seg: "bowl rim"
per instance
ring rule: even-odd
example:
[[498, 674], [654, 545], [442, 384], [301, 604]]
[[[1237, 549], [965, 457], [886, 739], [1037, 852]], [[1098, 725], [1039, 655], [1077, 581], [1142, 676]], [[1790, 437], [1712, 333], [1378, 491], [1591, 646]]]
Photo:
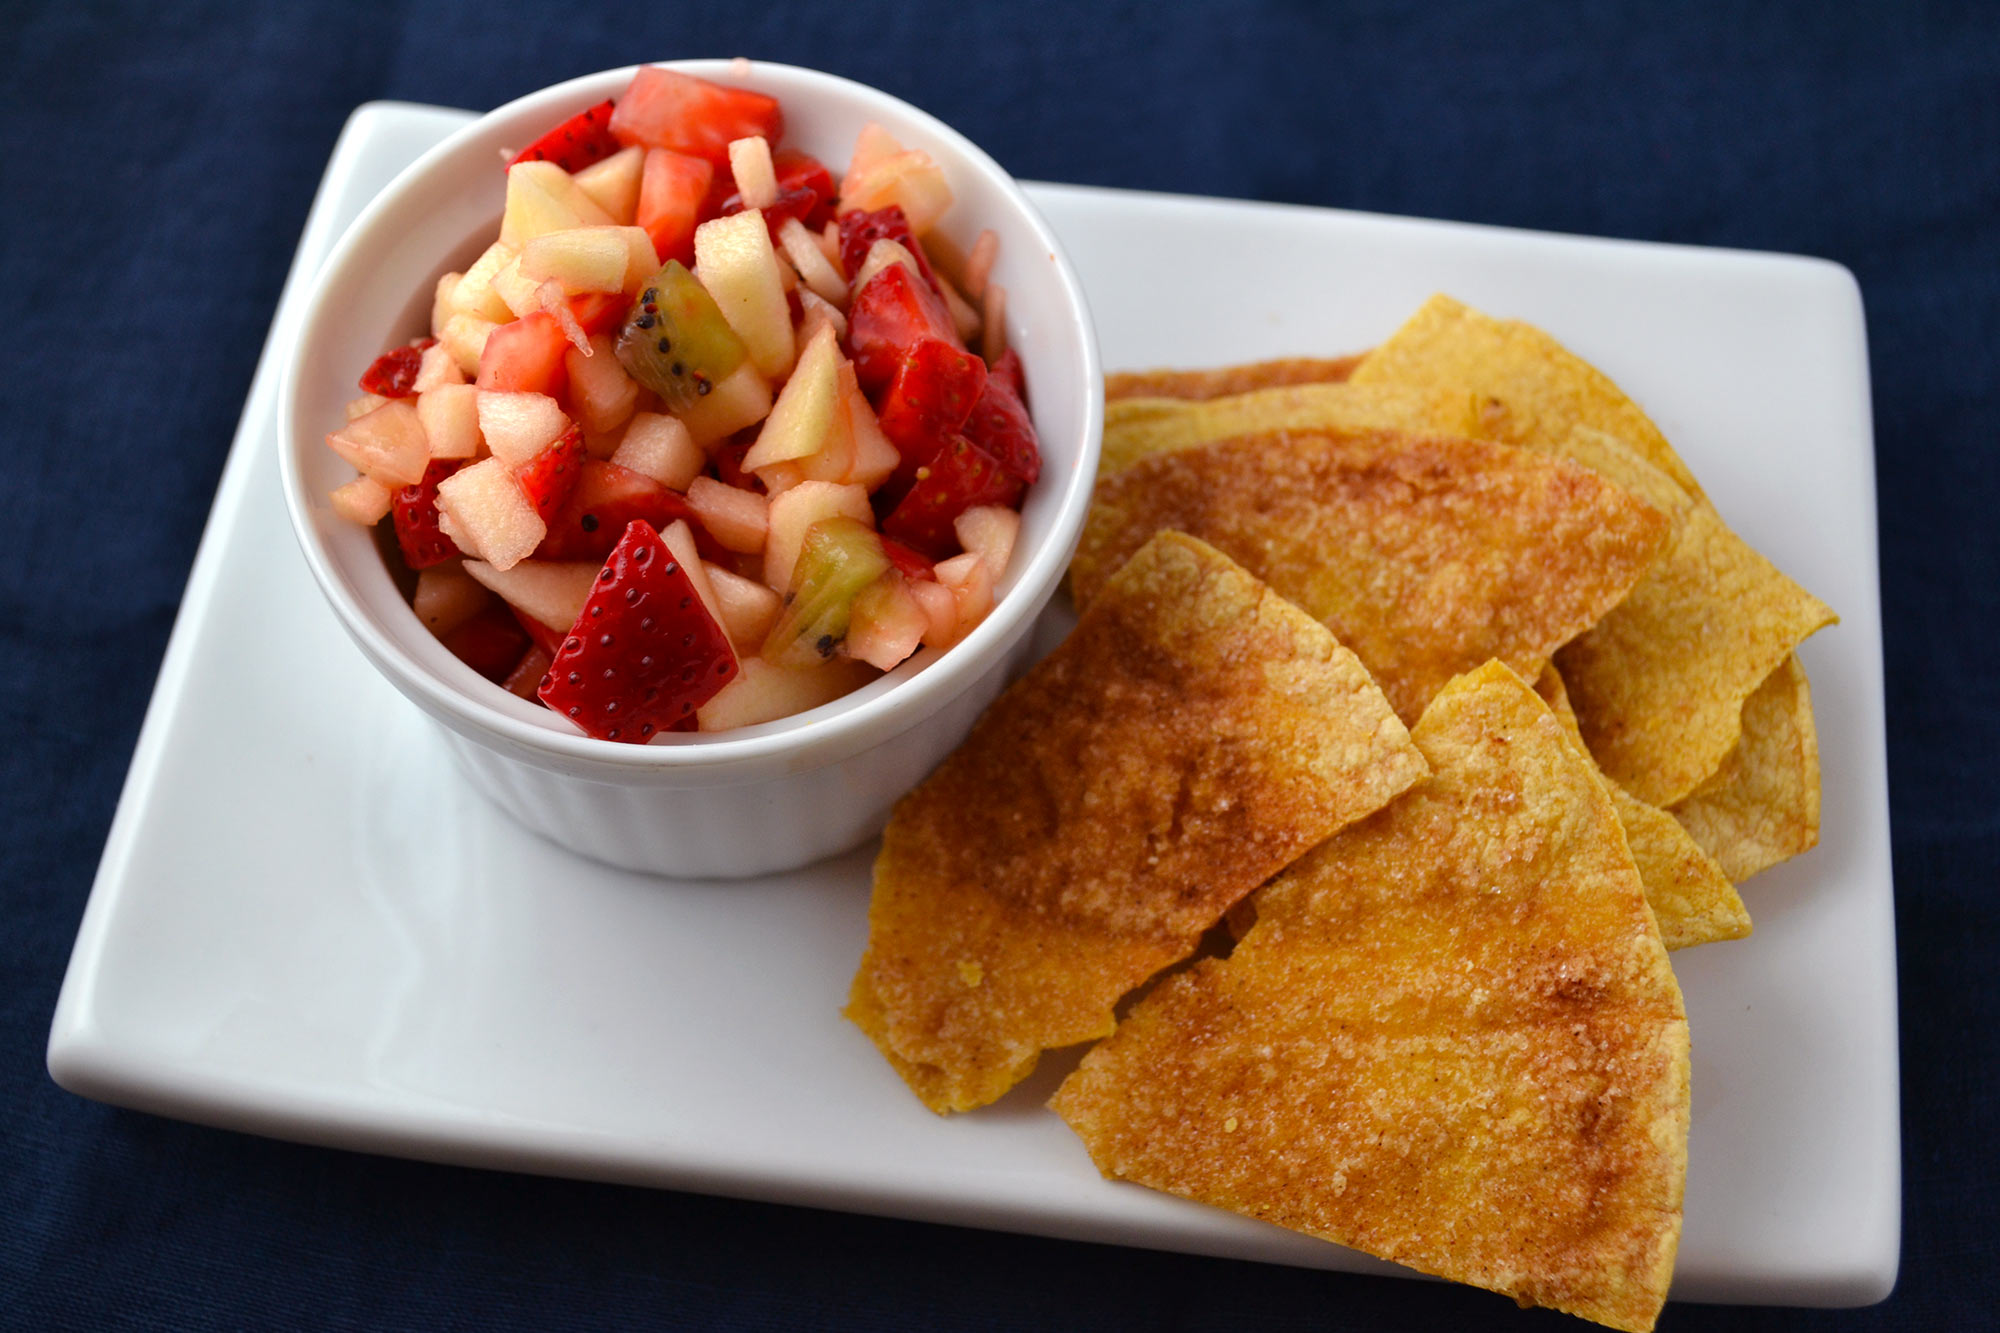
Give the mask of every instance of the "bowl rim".
[[964, 135], [928, 112], [879, 89], [827, 72], [775, 62], [712, 58], [646, 62], [715, 81], [807, 86], [919, 121], [974, 173], [989, 178], [1046, 252], [1082, 352], [1081, 450], [1055, 501], [1047, 534], [1011, 572], [1009, 591], [965, 639], [923, 663], [910, 662], [846, 695], [800, 714], [726, 732], [675, 734], [639, 746], [561, 731], [511, 715], [418, 664], [347, 587], [320, 536], [300, 470], [301, 449], [321, 446], [318, 432], [300, 432], [299, 402], [309, 378], [302, 354], [311, 330], [330, 317], [337, 278], [380, 227], [440, 166], [466, 154], [475, 143], [550, 122], [570, 105], [579, 110], [627, 85], [640, 64], [578, 76], [513, 99], [454, 132], [397, 174], [341, 234], [316, 275], [284, 361], [278, 399], [280, 470], [290, 524], [316, 583], [356, 645], [403, 692], [433, 717], [470, 739], [544, 766], [603, 776], [737, 776], [837, 762], [923, 723], [1021, 641], [1054, 594], [1082, 530], [1102, 448], [1103, 382], [1094, 322], [1080, 281], [1058, 237], [1012, 175]]

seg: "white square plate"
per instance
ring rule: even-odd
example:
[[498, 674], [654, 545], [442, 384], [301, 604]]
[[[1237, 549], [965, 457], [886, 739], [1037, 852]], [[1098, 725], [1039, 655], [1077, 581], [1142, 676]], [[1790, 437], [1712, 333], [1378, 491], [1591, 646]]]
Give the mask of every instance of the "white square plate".
[[[334, 151], [251, 391], [80, 931], [50, 1037], [55, 1079], [79, 1094], [181, 1118], [341, 1147], [1300, 1265], [1400, 1273], [1348, 1250], [1099, 1177], [1066, 1127], [1039, 1106], [1062, 1070], [1052, 1067], [994, 1108], [947, 1122], [928, 1114], [838, 1011], [865, 935], [869, 851], [770, 881], [724, 884], [657, 881], [581, 862], [509, 826], [458, 781], [431, 726], [365, 664], [314, 590], [285, 521], [276, 470], [274, 354], [291, 337], [304, 283], [358, 207], [466, 113], [384, 103], [359, 110]], [[1796, 258], [1601, 241], [1305, 209], [1041, 185], [1030, 190], [1068, 245], [1093, 301], [1107, 366], [1200, 365], [1360, 349], [1387, 335], [1434, 290], [1543, 325], [1617, 379], [1655, 416], [1737, 530], [1845, 616], [1803, 648], [1823, 729], [1824, 845], [1747, 886], [1756, 935], [1675, 956], [1695, 1036], [1694, 1125], [1677, 1298], [1840, 1305], [1879, 1300], [1895, 1281], [1900, 1219], [1896, 1004], [1868, 373], [1860, 295], [1844, 269]]]

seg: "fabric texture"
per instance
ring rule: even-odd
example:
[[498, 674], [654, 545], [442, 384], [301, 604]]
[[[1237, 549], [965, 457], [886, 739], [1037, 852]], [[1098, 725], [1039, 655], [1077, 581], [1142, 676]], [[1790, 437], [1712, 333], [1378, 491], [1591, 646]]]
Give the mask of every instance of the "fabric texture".
[[1669, 1306], [1663, 1329], [1920, 1329], [1990, 1327], [2000, 1287], [2000, 899], [2000, 713], [1991, 695], [2000, 648], [2000, 449], [2000, 16], [1987, 4], [1330, 3], [904, 5], [885, 0], [738, 7], [375, 4], [0, 4], [0, 117], [11, 162], [0, 200], [1, 374], [0, 527], [0, 921], [0, 1327], [574, 1329], [608, 1327], [1495, 1329], [1558, 1326], [1477, 1291], [991, 1234], [677, 1194], [429, 1166], [265, 1141], [94, 1105], [53, 1086], [42, 1059], [56, 994], [195, 547], [308, 204], [342, 122], [359, 102], [388, 98], [482, 109], [566, 77], [643, 58], [740, 53], [828, 69], [891, 90], [950, 121], [1022, 177], [1354, 208], [1560, 231], [1823, 255], [1853, 268], [1867, 303], [1873, 376], [1902, 1005], [1905, 1240], [1901, 1287], [1883, 1306], [1847, 1312]]

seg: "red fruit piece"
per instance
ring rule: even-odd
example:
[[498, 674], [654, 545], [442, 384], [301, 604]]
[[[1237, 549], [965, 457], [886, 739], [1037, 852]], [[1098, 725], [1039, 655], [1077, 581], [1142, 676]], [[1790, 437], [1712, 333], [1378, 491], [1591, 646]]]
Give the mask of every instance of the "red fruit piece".
[[1017, 351], [1010, 347], [989, 368], [989, 375], [997, 378], [1011, 388], [1016, 397], [1025, 404], [1026, 393], [1024, 368]]
[[441, 637], [443, 645], [480, 675], [496, 683], [506, 680], [531, 646], [529, 637], [504, 605], [495, 603]]
[[1037, 480], [1041, 469], [1038, 437], [1024, 403], [1009, 381], [1020, 373], [1016, 362], [1013, 376], [1006, 375], [998, 362], [986, 379], [982, 393], [962, 428], [967, 438], [993, 456], [1009, 475], [1030, 484]]
[[882, 209], [872, 211], [854, 210], [840, 217], [840, 253], [845, 274], [851, 276], [857, 273], [876, 240], [885, 239], [897, 241], [908, 250], [921, 270], [926, 283], [934, 290], [938, 288], [937, 279], [900, 206], [892, 204]]
[[765, 490], [762, 480], [742, 468], [742, 462], [756, 442], [758, 429], [754, 427], [738, 433], [718, 445], [710, 457], [719, 481], [736, 488], [762, 494]]
[[652, 149], [646, 154], [634, 223], [646, 230], [661, 264], [675, 259], [690, 267], [693, 263], [693, 236], [718, 172], [708, 161], [665, 149]]
[[883, 432], [902, 455], [896, 475], [905, 484], [913, 479], [918, 466], [928, 462], [960, 428], [981, 398], [988, 375], [980, 357], [937, 339], [927, 338], [919, 341], [902, 361], [881, 400], [877, 415]]
[[727, 163], [727, 145], [738, 138], [759, 135], [775, 145], [783, 136], [783, 114], [776, 99], [745, 89], [725, 86], [667, 69], [647, 67], [640, 69], [618, 102], [609, 122], [610, 131], [620, 144], [641, 144], [703, 158], [714, 164]]
[[415, 343], [394, 349], [379, 356], [360, 377], [359, 386], [363, 392], [389, 398], [404, 398], [415, 396], [414, 382], [420, 370], [423, 351], [437, 342], [435, 338], [425, 338]]
[[660, 731], [682, 723], [740, 671], [725, 631], [705, 609], [689, 578], [651, 525], [636, 520], [626, 528], [538, 691], [542, 700], [591, 735], [606, 740], [645, 743]]
[[477, 388], [494, 390], [532, 392], [559, 398], [568, 384], [563, 354], [571, 345], [560, 322], [551, 313], [539, 310], [493, 329], [487, 338], [481, 354]]
[[393, 494], [391, 510], [393, 525], [405, 564], [412, 570], [419, 570], [442, 563], [462, 554], [455, 543], [441, 532], [436, 501], [438, 484], [461, 466], [460, 460], [433, 459], [418, 483], [400, 488]]
[[617, 333], [632, 303], [621, 293], [584, 293], [569, 298], [570, 311], [586, 335]]
[[1007, 474], [992, 456], [961, 436], [953, 438], [929, 463], [920, 468], [914, 484], [881, 525], [883, 533], [935, 559], [943, 559], [960, 549], [953, 521], [968, 508], [980, 505], [1015, 506], [1025, 488], [1021, 481]]
[[553, 522], [577, 487], [586, 453], [581, 428], [573, 424], [558, 439], [537, 454], [518, 470], [516, 476], [523, 490], [545, 524]]
[[893, 264], [874, 276], [853, 298], [849, 311], [848, 349], [861, 387], [871, 395], [890, 382], [909, 351], [923, 338], [936, 338], [956, 348], [962, 345], [942, 300], [900, 264]]
[[[777, 201], [761, 210], [774, 241], [787, 218], [797, 218], [811, 230], [818, 231], [831, 216], [835, 189], [830, 172], [817, 159], [795, 150], [780, 150], [772, 155], [778, 193]], [[740, 192], [733, 192], [721, 203], [719, 215], [726, 216], [743, 211], [744, 206]]]
[[566, 635], [565, 631], [555, 629], [514, 608], [509, 607], [517, 622], [535, 647], [544, 651], [551, 659], [559, 649]]
[[548, 532], [533, 557], [546, 560], [603, 560], [615, 546], [628, 525], [636, 519], [660, 530], [678, 519], [688, 521], [702, 556], [722, 564], [732, 557], [712, 538], [683, 497], [650, 477], [607, 461], [584, 458], [575, 487], [548, 525]]
[[566, 171], [577, 172], [617, 152], [621, 145], [608, 129], [614, 110], [614, 102], [609, 99], [580, 113], [550, 131], [510, 160], [508, 166], [523, 162], [545, 160], [554, 162]]
[[[553, 651], [537, 640], [523, 654], [511, 672], [501, 683], [503, 688], [523, 699], [540, 704], [537, 690], [553, 661]], [[523, 619], [524, 628], [534, 623]]]
[[918, 579], [935, 581], [935, 573], [932, 561], [916, 551], [891, 538], [881, 537], [881, 545], [884, 553], [896, 569], [905, 579], [914, 580]]

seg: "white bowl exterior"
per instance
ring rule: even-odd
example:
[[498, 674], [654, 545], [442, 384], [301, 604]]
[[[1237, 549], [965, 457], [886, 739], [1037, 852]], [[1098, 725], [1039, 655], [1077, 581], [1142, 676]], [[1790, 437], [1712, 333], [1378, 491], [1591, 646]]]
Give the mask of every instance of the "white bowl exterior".
[[[948, 654], [927, 650], [863, 689], [807, 714], [718, 735], [674, 736], [644, 747], [599, 742], [477, 676], [418, 623], [391, 578], [371, 532], [334, 515], [327, 494], [353, 474], [322, 442], [355, 392], [354, 376], [388, 344], [426, 331], [435, 278], [470, 262], [495, 234], [505, 195], [500, 156], [575, 111], [621, 92], [633, 70], [612, 70], [547, 89], [492, 112], [412, 165], [351, 226], [318, 277], [280, 391], [281, 463], [290, 514], [310, 568], [351, 637], [400, 690], [453, 733], [453, 747], [476, 786], [545, 837], [594, 858], [661, 874], [739, 876], [787, 868], [850, 847], [878, 829], [890, 803], [957, 744], [1021, 656], [1031, 623], [1059, 585], [1087, 509], [1101, 435], [1102, 387], [1094, 333], [1080, 285], [1047, 225], [1007, 174], [949, 127], [885, 94], [826, 74], [759, 62], [746, 77], [729, 61], [669, 62], [701, 77], [743, 83], [778, 97], [787, 112], [786, 140], [838, 168], [870, 120], [940, 163], [956, 199], [941, 229], [964, 248], [989, 226], [1001, 240], [993, 278], [1006, 287], [1009, 342], [1022, 355], [1045, 471], [1026, 499], [1016, 557], [989, 618]], [[761, 782], [779, 782], [793, 798], [782, 801]]]

